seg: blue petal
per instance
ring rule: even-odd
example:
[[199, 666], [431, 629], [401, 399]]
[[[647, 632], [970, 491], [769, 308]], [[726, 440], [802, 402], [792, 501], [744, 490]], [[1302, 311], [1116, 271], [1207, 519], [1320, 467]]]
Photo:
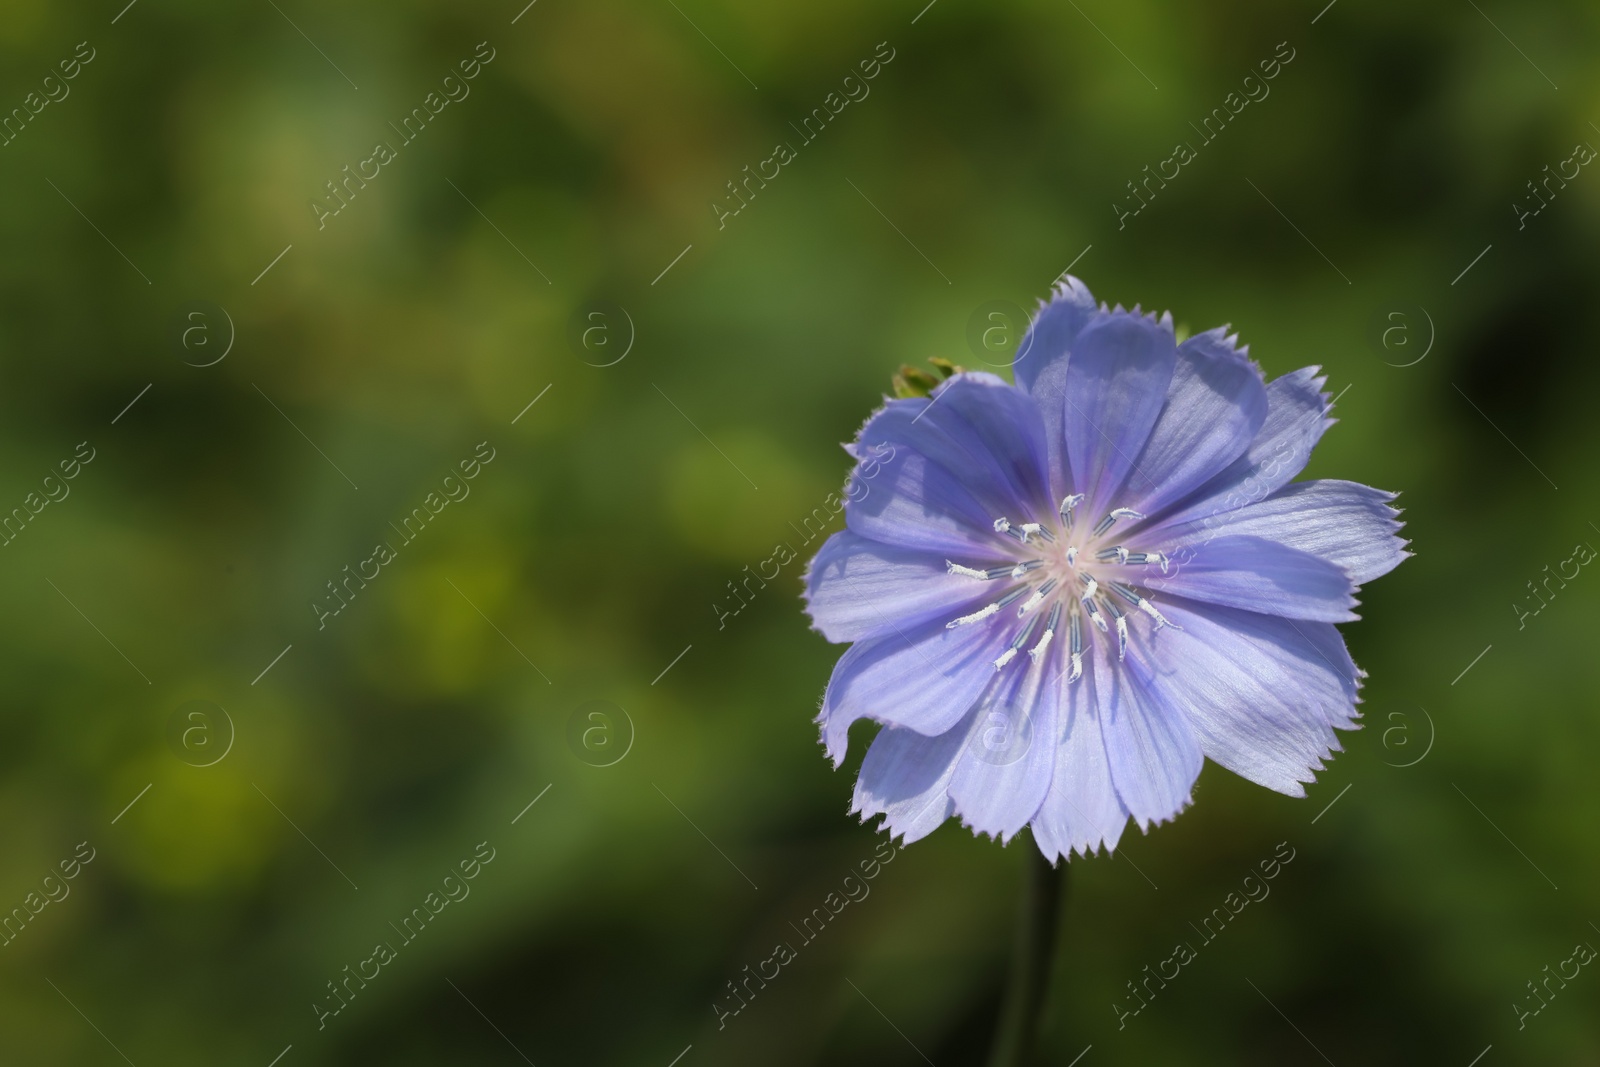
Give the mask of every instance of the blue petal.
[[1359, 617], [1351, 610], [1356, 603], [1353, 583], [1344, 568], [1323, 558], [1257, 536], [1219, 536], [1176, 550], [1170, 575], [1163, 575], [1154, 567], [1147, 567], [1138, 582], [1154, 591], [1271, 615], [1328, 622], [1352, 621]]
[[1164, 704], [1180, 710], [1194, 730], [1207, 757], [1253, 782], [1292, 796], [1304, 796], [1302, 782], [1310, 782], [1330, 753], [1341, 749], [1333, 729], [1354, 729], [1360, 672], [1350, 660], [1338, 631], [1330, 624], [1279, 619], [1224, 608], [1169, 602], [1162, 609], [1176, 626], [1157, 631], [1148, 651], [1129, 652], [1140, 657], [1150, 676], [1149, 686]]
[[1077, 278], [1069, 275], [1054, 288], [1050, 302], [1041, 306], [1019, 346], [1013, 369], [1016, 385], [1033, 397], [1038, 404], [1046, 427], [1051, 471], [1059, 478], [1051, 488], [1051, 496], [1058, 500], [1068, 490], [1065, 482], [1060, 480], [1067, 470], [1063, 417], [1067, 362], [1078, 334], [1096, 313], [1094, 298], [1087, 287]]
[[[918, 425], [931, 433], [943, 433], [966, 454], [958, 470], [975, 494], [1015, 521], [1032, 521], [1052, 515], [1045, 426], [1037, 403], [1029, 395], [989, 373], [962, 373], [938, 386]], [[910, 437], [907, 442], [917, 448], [918, 440]]]
[[1326, 417], [1329, 403], [1322, 389], [1325, 378], [1317, 376], [1317, 367], [1308, 367], [1279, 377], [1266, 385], [1268, 407], [1265, 422], [1246, 452], [1162, 520], [1168, 524], [1207, 519], [1267, 498], [1303, 470], [1316, 443], [1333, 420]]
[[1356, 483], [1339, 480], [1317, 480], [1287, 485], [1266, 499], [1211, 518], [1178, 523], [1164, 522], [1150, 528], [1151, 548], [1171, 555], [1196, 538], [1221, 535], [1246, 535], [1265, 538], [1330, 561], [1346, 569], [1355, 585], [1364, 584], [1394, 569], [1408, 554], [1406, 541], [1396, 535], [1401, 526], [1393, 494]]
[[1012, 675], [974, 709], [975, 719], [969, 742], [959, 759], [949, 789], [957, 813], [974, 832], [991, 834], [1006, 842], [1031, 820], [1038, 811], [1051, 784], [1056, 752], [1056, 700], [1043, 698], [1048, 687], [1041, 670], [1027, 659], [1010, 667]]
[[[1114, 785], [1123, 804], [1142, 827], [1171, 819], [1191, 801], [1192, 789], [1204, 762], [1201, 747], [1184, 714], [1151, 687], [1147, 671], [1140, 672], [1137, 657], [1118, 664], [1109, 658], [1109, 641], [1096, 641], [1092, 661], [1102, 729]], [[1141, 628], [1133, 628], [1135, 646], [1143, 640]]]
[[957, 762], [967, 742], [969, 721], [932, 738], [903, 727], [886, 726], [877, 734], [867, 752], [854, 791], [851, 810], [865, 819], [883, 813], [883, 828], [907, 844], [927, 836], [953, 812], [954, 804], [947, 792]]
[[1242, 455], [1261, 429], [1267, 414], [1267, 395], [1261, 372], [1222, 327], [1193, 337], [1177, 347], [1177, 362], [1165, 404], [1120, 499], [1120, 504], [1151, 515], [1187, 496]]
[[1051, 787], [1030, 827], [1036, 842], [1046, 858], [1069, 857], [1073, 850], [1086, 857], [1102, 848], [1114, 850], [1130, 816], [1113, 784], [1094, 693], [1094, 674], [1088, 670], [1080, 680], [1068, 686], [1059, 674], [1064, 664], [1058, 660], [1049, 668], [1062, 731], [1059, 738]]
[[1026, 395], [991, 375], [962, 374], [945, 382], [931, 400], [891, 400], [868, 420], [850, 451], [859, 458], [846, 492], [847, 522], [851, 530], [875, 540], [936, 553], [970, 555], [1009, 546], [994, 533], [992, 522], [1003, 516], [1020, 523], [1048, 517], [1050, 505], [1043, 489], [1046, 484], [1044, 428], [1036, 407]]
[[870, 718], [932, 736], [948, 731], [968, 712], [997, 675], [992, 664], [1007, 644], [1011, 632], [989, 620], [949, 630], [941, 619], [853, 644], [836, 664], [824, 698], [821, 714], [825, 746], [837, 766], [847, 751], [849, 727], [858, 719]]
[[[984, 601], [998, 595], [993, 584], [950, 573], [943, 558], [916, 550], [881, 544], [846, 530], [833, 533], [811, 561], [805, 577], [807, 609], [816, 628], [831, 642], [852, 642], [911, 628], [937, 617], [943, 621], [971, 613]], [[965, 558], [955, 562], [974, 565]]]
[[1067, 364], [1062, 416], [1073, 488], [1088, 497], [1086, 514], [1095, 515], [1107, 510], [1146, 443], [1163, 406], [1176, 363], [1176, 346], [1169, 318], [1160, 320], [1120, 310], [1098, 314], [1079, 334]]

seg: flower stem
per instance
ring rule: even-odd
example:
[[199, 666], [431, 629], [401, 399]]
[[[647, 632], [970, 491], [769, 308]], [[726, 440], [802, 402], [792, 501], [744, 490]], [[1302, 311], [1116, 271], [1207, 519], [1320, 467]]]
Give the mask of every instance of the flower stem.
[[1024, 846], [1027, 858], [1010, 973], [987, 1067], [1023, 1067], [1031, 1056], [1050, 975], [1062, 903], [1067, 880], [1067, 862], [1054, 867], [1031, 841]]

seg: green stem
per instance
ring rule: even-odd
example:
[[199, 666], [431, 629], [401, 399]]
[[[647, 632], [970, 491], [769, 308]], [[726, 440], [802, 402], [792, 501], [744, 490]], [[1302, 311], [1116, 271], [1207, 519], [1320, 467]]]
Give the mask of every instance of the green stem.
[[1030, 839], [1023, 846], [1027, 854], [1023, 890], [1010, 973], [987, 1067], [1023, 1067], [1030, 1059], [1048, 984], [1067, 877], [1067, 862], [1053, 867]]

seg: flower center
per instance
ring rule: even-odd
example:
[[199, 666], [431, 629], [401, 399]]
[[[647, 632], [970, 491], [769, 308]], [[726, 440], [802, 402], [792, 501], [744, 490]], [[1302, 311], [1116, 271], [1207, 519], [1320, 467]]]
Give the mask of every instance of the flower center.
[[[949, 572], [979, 581], [1003, 583], [1004, 593], [978, 610], [945, 623], [949, 629], [970, 625], [1015, 626], [1016, 632], [1008, 647], [993, 661], [997, 671], [1005, 669], [1027, 645], [1031, 663], [1039, 664], [1064, 622], [1067, 632], [1069, 662], [1065, 670], [1069, 684], [1082, 676], [1085, 620], [1108, 641], [1114, 628], [1119, 661], [1125, 657], [1129, 638], [1127, 605], [1148, 615], [1156, 629], [1170, 625], [1152, 602], [1133, 585], [1145, 567], [1158, 566], [1165, 575], [1172, 561], [1162, 553], [1134, 551], [1114, 534], [1117, 524], [1142, 520], [1146, 516], [1127, 508], [1113, 508], [1088, 528], [1078, 511], [1084, 500], [1082, 493], [1064, 497], [1052, 521], [1014, 524], [1004, 517], [994, 520], [993, 531], [1014, 563], [983, 568], [946, 560]], [[1042, 618], [1044, 625], [1035, 642], [1034, 634]], [[1017, 604], [1014, 618], [1006, 612]]]

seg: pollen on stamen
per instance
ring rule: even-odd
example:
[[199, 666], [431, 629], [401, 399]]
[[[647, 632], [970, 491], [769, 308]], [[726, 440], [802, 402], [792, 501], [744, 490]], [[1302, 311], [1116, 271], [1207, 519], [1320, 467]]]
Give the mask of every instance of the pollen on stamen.
[[948, 573], [982, 580], [987, 578], [987, 571], [964, 566], [947, 560]]
[[1069, 685], [1077, 680], [1082, 674], [1082, 659], [1083, 645], [1081, 623], [1081, 617], [1078, 612], [1078, 603], [1075, 599], [1071, 605], [1069, 620], [1070, 658], [1070, 672], [1067, 680]]
[[1061, 605], [1058, 601], [1053, 607], [1045, 629], [1039, 641], [1029, 653], [1031, 660], [1035, 663], [1039, 662], [1053, 639], [1062, 611]]
[[1084, 607], [1091, 621], [1102, 634], [1109, 634], [1109, 629], [1094, 600], [1085, 597]]
[[998, 613], [1000, 607], [998, 603], [992, 603], [974, 613], [946, 622], [946, 628], [951, 629], [981, 621]]
[[1115, 626], [1118, 636], [1118, 661], [1124, 660], [1129, 639], [1128, 625], [1124, 613], [1117, 607], [1115, 603], [1108, 599], [1106, 603], [1107, 608], [1113, 617]]
[[1131, 555], [1124, 546], [1115, 546], [1099, 551], [1095, 557], [1099, 560], [1105, 562], [1115, 561], [1120, 564], [1130, 563]]
[[1045, 541], [1053, 543], [1055, 539], [1048, 530], [1038, 523], [1028, 523], [1019, 525], [1015, 529], [1021, 532], [1021, 542], [1027, 544], [1029, 536], [1037, 535]]
[[1058, 580], [1052, 578], [1036, 590], [1033, 594], [1018, 610], [1019, 617], [1026, 615], [1029, 611], [1038, 606], [1045, 600], [1058, 584]]
[[1095, 578], [1089, 575], [1083, 575], [1085, 587], [1082, 595], [1085, 601], [1089, 601], [1094, 598], [1099, 588], [1099, 584]]
[[1013, 640], [1008, 648], [997, 659], [994, 664], [997, 671], [1002, 669], [1014, 659], [1029, 639], [1037, 621], [1037, 616], [1026, 624]]
[[1045, 565], [1043, 560], [1038, 559], [1034, 559], [1017, 564], [1010, 572], [1011, 576], [1015, 578], [1020, 578], [1030, 571], [1037, 569]]
[[1093, 531], [1093, 536], [1098, 536], [1104, 533], [1119, 519], [1126, 519], [1139, 520], [1145, 518], [1145, 515], [1130, 508], [1116, 508], [1103, 517], [1096, 525]]
[[1085, 498], [1083, 494], [1072, 494], [1064, 497], [1058, 509], [1058, 513], [1066, 529], [1070, 531], [1073, 525], [1073, 517], [1074, 509], [1083, 502]]

